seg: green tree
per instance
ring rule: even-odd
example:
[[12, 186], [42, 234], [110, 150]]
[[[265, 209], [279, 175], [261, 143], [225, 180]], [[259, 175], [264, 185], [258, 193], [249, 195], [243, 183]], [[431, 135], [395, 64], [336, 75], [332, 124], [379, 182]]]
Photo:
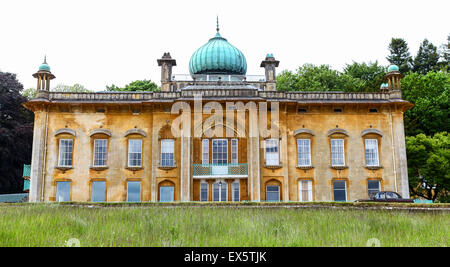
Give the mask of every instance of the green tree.
[[410, 72], [402, 81], [402, 86], [403, 98], [415, 104], [415, 107], [405, 113], [405, 133], [409, 136], [415, 135], [422, 133], [428, 135], [432, 135], [438, 132], [450, 132], [449, 105], [450, 81], [450, 74], [446, 72], [436, 72], [432, 71], [424, 75]]
[[108, 92], [109, 91], [160, 91], [160, 88], [157, 86], [158, 85], [150, 80], [137, 80], [135, 81], [134, 81], [122, 88], [117, 86], [113, 84], [110, 86], [106, 86]]
[[413, 63], [414, 67], [413, 68], [414, 72], [417, 72], [421, 74], [425, 74], [433, 70], [438, 70], [439, 66], [438, 63], [439, 59], [439, 55], [437, 51], [437, 47], [435, 46], [430, 42], [426, 39], [424, 39], [424, 40], [420, 46], [417, 54], [415, 58]]
[[360, 90], [366, 92], [374, 91], [378, 91], [386, 73], [386, 67], [378, 65], [377, 61], [374, 63], [371, 62], [367, 63], [363, 62], [361, 63], [353, 62], [351, 65], [347, 64], [344, 69], [344, 73], [354, 78], [360, 79], [364, 82], [364, 86], [361, 87]]
[[317, 66], [310, 64], [305, 64], [298, 68], [296, 74], [286, 70], [277, 76], [277, 89], [283, 91], [335, 91], [356, 92], [362, 90], [364, 87], [364, 81], [344, 73], [341, 73], [333, 69], [328, 65], [323, 65]]
[[408, 170], [410, 191], [415, 195], [434, 201], [437, 199], [443, 202], [449, 202], [450, 184], [450, 174], [449, 170], [450, 150], [450, 137], [446, 131], [442, 133], [438, 133], [431, 137], [421, 134], [416, 136], [406, 137], [406, 144], [408, 163]]
[[392, 38], [390, 43], [388, 47], [390, 52], [390, 54], [386, 59], [392, 64], [399, 66], [399, 68], [400, 72], [405, 73], [409, 72], [411, 70], [412, 66], [412, 58], [409, 52], [409, 50], [407, 42], [401, 38]]
[[17, 80], [15, 74], [0, 72], [0, 194], [9, 193], [17, 193], [23, 191], [23, 180], [22, 175], [23, 165], [31, 163], [31, 156], [33, 133], [33, 113], [25, 109], [22, 105], [27, 99], [20, 94], [23, 89], [23, 85]]
[[[94, 92], [86, 88], [83, 85], [79, 84], [70, 85], [58, 84], [55, 88], [51, 89], [50, 90], [50, 91], [55, 92]], [[37, 94], [36, 88], [29, 88], [22, 91], [21, 94], [28, 99], [32, 99], [32, 98], [36, 97], [36, 92]]]
[[440, 60], [439, 63], [441, 69], [445, 71], [448, 71], [450, 67], [450, 33], [447, 38], [447, 44], [442, 44], [439, 52], [440, 56]]

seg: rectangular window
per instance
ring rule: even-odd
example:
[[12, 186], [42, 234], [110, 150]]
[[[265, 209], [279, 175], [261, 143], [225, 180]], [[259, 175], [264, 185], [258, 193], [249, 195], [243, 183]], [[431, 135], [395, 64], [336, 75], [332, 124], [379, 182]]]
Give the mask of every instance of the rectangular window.
[[240, 201], [240, 183], [238, 182], [233, 182], [232, 185], [232, 201]]
[[300, 181], [299, 182], [299, 201], [302, 202], [308, 202], [312, 201], [313, 196], [312, 189], [312, 180], [302, 180]]
[[378, 180], [368, 180], [368, 192], [369, 198], [373, 198], [377, 193], [381, 191], [380, 181]]
[[298, 139], [297, 142], [298, 150], [297, 148], [298, 154], [298, 166], [311, 166], [311, 156], [310, 139]]
[[334, 200], [335, 201], [347, 201], [346, 190], [346, 181], [344, 180], [337, 180], [333, 181]]
[[92, 183], [92, 193], [91, 198], [92, 202], [105, 202], [106, 183], [107, 182], [101, 181], [95, 181], [93, 182]]
[[331, 144], [332, 162], [332, 166], [345, 166], [345, 162], [344, 147], [344, 139], [331, 139]]
[[174, 200], [174, 187], [172, 186], [161, 186], [160, 189], [160, 202], [173, 202]]
[[69, 202], [70, 200], [70, 192], [71, 182], [67, 181], [60, 181], [62, 182], [57, 182], [57, 186], [56, 201], [59, 202]]
[[209, 164], [209, 140], [207, 139], [203, 139], [202, 142], [202, 164]]
[[228, 140], [223, 139], [214, 139], [212, 143], [213, 147], [212, 148], [212, 163], [218, 165], [223, 164], [227, 164], [228, 162]]
[[106, 166], [107, 146], [107, 140], [105, 139], [95, 139], [94, 142], [94, 157], [93, 162], [94, 166]]
[[366, 161], [366, 165], [369, 166], [379, 166], [378, 147], [378, 140], [376, 139], [365, 139], [365, 147]]
[[222, 182], [218, 182], [213, 184], [213, 201], [228, 201], [227, 198], [227, 187], [228, 187], [227, 183]]
[[59, 166], [66, 167], [71, 167], [72, 165], [73, 142], [73, 140], [71, 139], [60, 139], [59, 142]]
[[142, 165], [142, 140], [140, 139], [130, 139], [129, 141], [128, 154], [128, 166], [131, 167], [141, 167]]
[[163, 139], [165, 140], [161, 140], [161, 166], [171, 167], [174, 166], [174, 140], [172, 139]]
[[139, 181], [128, 181], [127, 184], [127, 202], [140, 202], [141, 200], [141, 196], [140, 198], [141, 192], [141, 182]]
[[200, 195], [200, 201], [201, 201], [205, 202], [209, 200], [208, 197], [209, 197], [208, 194], [208, 190], [209, 186], [208, 183], [204, 182], [202, 184], [201, 182]]
[[266, 201], [271, 202], [279, 202], [280, 200], [280, 187], [278, 186], [267, 186], [266, 189]]
[[231, 142], [231, 163], [234, 164], [238, 164], [238, 139], [232, 139]]
[[271, 166], [275, 166], [279, 165], [279, 154], [278, 143], [278, 139], [267, 139], [265, 142], [265, 147], [266, 155], [265, 153], [266, 159], [266, 165]]

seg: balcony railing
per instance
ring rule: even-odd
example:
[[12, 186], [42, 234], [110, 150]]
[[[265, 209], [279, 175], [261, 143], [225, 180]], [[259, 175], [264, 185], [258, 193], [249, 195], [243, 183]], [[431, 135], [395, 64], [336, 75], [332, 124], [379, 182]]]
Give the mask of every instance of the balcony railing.
[[247, 177], [247, 163], [237, 163], [235, 164], [232, 163], [228, 164], [193, 164], [193, 176], [197, 178], [217, 177], [224, 178], [229, 177], [240, 178]]

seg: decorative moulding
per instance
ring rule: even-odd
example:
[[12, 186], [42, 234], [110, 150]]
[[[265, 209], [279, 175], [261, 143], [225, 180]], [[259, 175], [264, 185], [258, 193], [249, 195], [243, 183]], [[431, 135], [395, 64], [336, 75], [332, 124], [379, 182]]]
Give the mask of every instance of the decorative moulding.
[[75, 130], [68, 128], [62, 128], [64, 129], [60, 129], [55, 132], [55, 136], [62, 134], [69, 134], [75, 137], [76, 137], [76, 133]]
[[298, 129], [294, 131], [294, 136], [296, 136], [296, 135], [304, 133], [309, 134], [313, 136], [315, 135], [313, 131], [309, 129]]
[[347, 136], [349, 136], [348, 132], [346, 130], [338, 128], [334, 129], [332, 129], [328, 131], [328, 136], [330, 136], [334, 134], [343, 134]]
[[330, 168], [337, 170], [342, 170], [347, 169], [350, 167], [346, 166], [330, 166]]
[[103, 129], [97, 129], [92, 131], [91, 130], [90, 136], [92, 136], [96, 134], [104, 134], [110, 137], [112, 136], [111, 132], [109, 130]]
[[383, 137], [383, 133], [379, 130], [378, 129], [374, 129], [370, 128], [370, 129], [363, 130], [361, 134], [361, 136], [364, 136], [368, 134], [376, 134], [382, 137]]
[[146, 137], [146, 135], [145, 131], [144, 131], [140, 129], [135, 128], [135, 129], [128, 130], [125, 134], [125, 138], [126, 137], [133, 134], [142, 135], [140, 136]]

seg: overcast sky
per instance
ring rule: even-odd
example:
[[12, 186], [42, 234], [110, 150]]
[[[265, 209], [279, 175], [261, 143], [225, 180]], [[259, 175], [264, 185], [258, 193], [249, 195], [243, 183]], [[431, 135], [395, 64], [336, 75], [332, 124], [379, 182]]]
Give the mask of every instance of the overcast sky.
[[263, 71], [259, 66], [267, 53], [272, 53], [280, 62], [279, 72], [285, 69], [294, 70], [303, 63], [328, 64], [341, 71], [346, 63], [377, 60], [387, 66], [388, 45], [392, 37], [402, 37], [408, 42], [411, 54], [415, 55], [421, 42], [427, 38], [438, 47], [445, 42], [450, 30], [450, 0], [406, 1], [395, 0], [359, 1], [343, 0], [339, 1], [237, 0], [172, 0], [151, 1], [125, 0], [121, 1], [79, 0], [75, 1], [61, 0], [0, 0], [0, 71], [15, 72], [25, 88], [35, 87], [36, 81], [31, 75], [36, 72], [45, 55], [56, 79], [52, 81], [52, 87], [60, 83], [69, 85], [80, 83], [89, 89], [97, 91], [104, 90], [106, 85], [114, 84], [121, 86], [138, 79], [150, 79], [160, 84], [160, 69], [155, 61], [168, 51], [178, 61], [173, 74], [187, 74], [189, 60], [194, 51], [215, 35], [216, 15], [219, 15], [221, 34], [232, 44], [242, 51], [246, 57], [248, 66], [248, 75], [262, 75]]

